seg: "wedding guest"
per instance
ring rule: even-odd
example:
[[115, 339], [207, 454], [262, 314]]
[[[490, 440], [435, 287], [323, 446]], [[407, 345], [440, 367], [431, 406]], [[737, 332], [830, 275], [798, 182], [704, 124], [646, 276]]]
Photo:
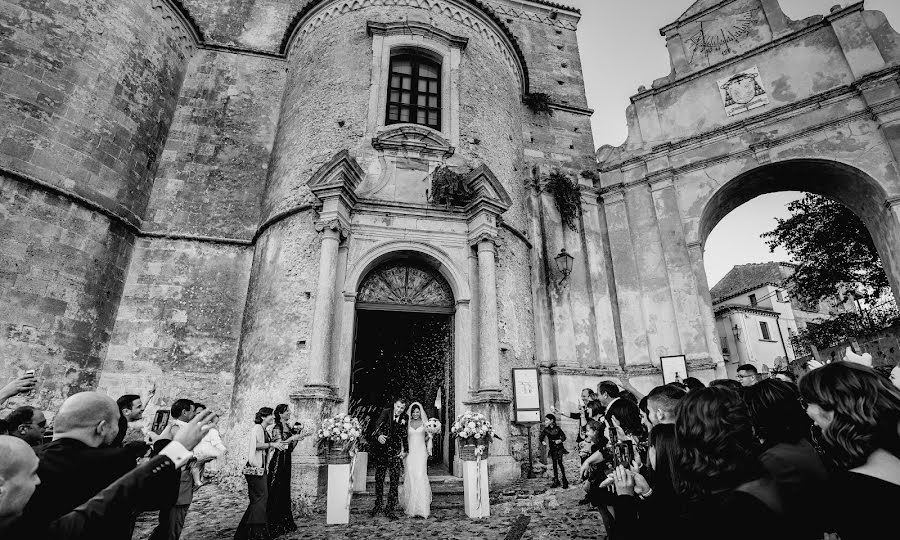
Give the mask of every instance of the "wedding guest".
[[759, 381], [759, 376], [757, 368], [751, 364], [745, 364], [738, 367], [736, 378], [739, 383], [744, 387], [749, 387], [755, 384]]
[[[118, 430], [118, 420], [120, 413], [115, 401], [105, 395], [94, 392], [83, 392], [72, 395], [64, 401], [54, 419], [53, 441], [35, 449], [39, 461], [38, 474], [41, 481], [24, 510], [23, 519], [41, 523], [48, 523], [75, 509], [115, 481], [134, 469], [142, 453], [132, 448], [115, 448], [107, 446], [114, 440]], [[133, 515], [116, 523], [110, 523], [110, 529], [115, 531], [115, 538], [129, 537], [134, 524]], [[144, 508], [154, 508], [158, 501], [166, 497], [154, 492], [147, 492], [142, 500]]]
[[10, 435], [20, 438], [33, 447], [42, 444], [47, 425], [47, 422], [42, 411], [30, 406], [20, 406], [12, 411], [6, 418], [7, 430]]
[[29, 521], [22, 518], [23, 511], [41, 481], [39, 474], [39, 462], [33, 451], [22, 441], [8, 436], [0, 436], [0, 528], [0, 536], [5, 540], [88, 540], [132, 537], [117, 534], [112, 525], [126, 520], [141, 508], [141, 504], [147, 493], [171, 493], [170, 487], [175, 480], [177, 468], [183, 466], [191, 456], [190, 450], [201, 438], [211, 413], [197, 418], [166, 447], [157, 456], [128, 473], [79, 507], [52, 521]]
[[638, 405], [641, 415], [641, 421], [645, 428], [648, 432], [652, 429], [653, 425], [649, 418], [649, 403], [648, 405], [649, 397], [645, 395], [640, 401]]
[[648, 417], [650, 422], [653, 426], [661, 424], [675, 424], [675, 410], [679, 401], [688, 393], [673, 384], [667, 384], [654, 388], [648, 395]]
[[550, 488], [555, 488], [560, 486], [559, 477], [561, 471], [563, 489], [568, 489], [569, 485], [565, 472], [565, 467], [563, 461], [563, 456], [568, 453], [564, 446], [566, 436], [563, 430], [557, 425], [555, 415], [551, 414], [545, 415], [544, 427], [541, 431], [539, 437], [539, 441], [544, 445], [548, 447], [548, 454], [552, 462], [554, 478]]
[[309, 434], [302, 434], [302, 427], [299, 423], [294, 426], [290, 425], [291, 413], [288, 404], [278, 404], [274, 410], [274, 421], [271, 427], [271, 438], [285, 445], [284, 449], [274, 447], [269, 462], [269, 468], [267, 476], [268, 498], [266, 507], [267, 521], [270, 533], [274, 538], [297, 530], [293, 517], [291, 490], [291, 455], [298, 442]]
[[688, 392], [705, 388], [705, 385], [698, 379], [694, 377], [686, 377], [682, 382], [687, 388]]
[[26, 372], [25, 374], [12, 380], [0, 389], [0, 407], [2, 407], [6, 402], [8, 400], [16, 395], [31, 392], [34, 388], [36, 384], [36, 378], [33, 372]]
[[119, 397], [116, 401], [121, 413], [119, 421], [119, 434], [111, 446], [121, 446], [126, 443], [135, 442], [144, 443], [147, 439], [143, 417], [145, 410], [149, 406], [155, 395], [156, 388], [155, 384], [148, 393], [146, 399], [143, 399], [139, 396], [135, 394], [127, 394]]
[[789, 383], [795, 385], [797, 384], [797, 379], [793, 372], [789, 371], [781, 371], [774, 373], [774, 378], [781, 381]]
[[825, 487], [828, 476], [826, 468], [809, 439], [811, 422], [800, 404], [799, 394], [794, 386], [789, 383], [774, 379], [767, 379], [745, 389], [742, 397], [747, 406], [754, 431], [762, 446], [763, 452], [759, 455], [762, 465], [775, 481], [785, 504], [785, 511], [795, 529], [794, 538], [801, 539], [820, 540], [825, 531], [817, 511], [817, 496]]
[[598, 400], [604, 408], [607, 413], [610, 405], [615, 401], [618, 400], [621, 392], [617, 384], [611, 381], [603, 381], [598, 384], [597, 391]]
[[738, 393], [738, 394], [742, 393], [744, 387], [741, 383], [736, 380], [730, 379], [717, 379], [710, 382], [709, 387], [722, 387], [727, 388]]
[[[783, 505], [773, 481], [767, 477], [757, 457], [759, 444], [755, 437], [747, 408], [737, 393], [723, 387], [710, 387], [688, 393], [679, 403], [676, 412], [676, 438], [681, 450], [678, 468], [680, 479], [679, 494], [686, 499], [686, 512], [673, 529], [692, 532], [692, 538], [720, 540], [723, 531], [728, 531], [728, 538], [736, 540], [783, 539], [790, 538], [783, 517]], [[741, 516], [740, 526], [735, 526], [734, 516]]]
[[[179, 540], [193, 499], [193, 477], [190, 471], [190, 463], [188, 466], [181, 469], [178, 490], [178, 494], [175, 504], [161, 509], [158, 516], [158, 524], [151, 535], [149, 540]], [[180, 430], [187, 426], [195, 415], [194, 404], [191, 400], [182, 398], [175, 401], [170, 409], [170, 421], [154, 444], [157, 448], [165, 446], [167, 442], [172, 440]]]
[[[589, 404], [597, 398], [596, 394], [591, 388], [584, 388], [581, 392], [581, 407], [578, 412], [568, 413], [568, 417], [579, 421], [579, 431], [576, 440], [576, 446], [580, 449], [582, 443], [585, 439], [585, 429], [588, 421], [592, 418], [592, 414], [589, 408]], [[554, 409], [552, 412], [556, 413], [560, 412]], [[583, 456], [579, 449], [579, 457]]]
[[266, 429], [273, 424], [275, 420], [273, 408], [263, 407], [256, 413], [253, 426], [248, 435], [248, 460], [243, 472], [247, 482], [249, 503], [235, 533], [235, 540], [267, 540], [273, 537], [268, 529], [267, 514], [268, 485], [266, 476], [270, 453], [273, 448], [284, 451], [288, 446], [280, 441], [273, 442]]
[[887, 531], [896, 530], [896, 509], [900, 494], [900, 396], [900, 390], [869, 367], [847, 362], [835, 362], [813, 370], [800, 379], [800, 393], [805, 402], [807, 414], [822, 431], [822, 438], [827, 455], [840, 469], [830, 480], [830, 497], [819, 497], [833, 502], [818, 511], [832, 519], [832, 528], [842, 540], [856, 540], [884, 538]]

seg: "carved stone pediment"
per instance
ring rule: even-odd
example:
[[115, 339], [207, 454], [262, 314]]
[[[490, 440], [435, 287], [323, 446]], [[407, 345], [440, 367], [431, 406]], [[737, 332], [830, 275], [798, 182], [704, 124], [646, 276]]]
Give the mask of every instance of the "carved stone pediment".
[[454, 155], [455, 149], [446, 138], [436, 131], [426, 127], [413, 124], [398, 124], [387, 128], [372, 139], [372, 145], [376, 150], [406, 155], [432, 156], [438, 158], [446, 158]]
[[467, 207], [467, 212], [472, 213], [484, 209], [489, 209], [500, 215], [512, 206], [512, 200], [508, 193], [501, 183], [487, 165], [482, 165], [469, 174], [467, 182], [469, 188], [474, 195], [472, 200]]
[[351, 207], [356, 203], [355, 190], [365, 177], [365, 173], [356, 160], [355, 160], [346, 149], [339, 152], [328, 162], [319, 168], [312, 176], [308, 184], [311, 191], [322, 201], [329, 198], [336, 197], [342, 199], [345, 204]]

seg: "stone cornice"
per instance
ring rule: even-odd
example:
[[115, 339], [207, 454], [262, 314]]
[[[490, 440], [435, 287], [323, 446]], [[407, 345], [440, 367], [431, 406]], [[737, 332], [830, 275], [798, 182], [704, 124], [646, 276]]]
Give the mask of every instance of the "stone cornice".
[[[578, 15], [570, 15], [564, 18], [559, 17], [558, 13], [554, 7], [559, 8], [564, 8], [556, 3], [551, 6], [547, 5], [553, 3], [535, 2], [516, 2], [520, 7], [509, 5], [496, 1], [487, 1], [486, 3], [497, 13], [504, 16], [515, 18], [546, 25], [571, 31], [576, 31], [578, 22], [580, 18], [580, 11], [575, 10], [568, 13], [578, 13]], [[530, 3], [539, 4], [531, 6]]]
[[554, 102], [551, 102], [547, 105], [552, 109], [557, 110], [583, 116], [592, 116], [595, 112], [593, 109], [580, 107], [571, 105]]
[[[775, 124], [812, 110], [820, 109], [823, 104], [836, 103], [860, 95], [858, 85], [867, 81], [880, 78], [900, 78], [900, 67], [896, 66], [868, 76], [859, 82], [834, 89], [753, 117], [673, 142], [656, 145], [642, 153], [615, 162], [600, 164], [600, 174], [612, 171], [632, 169], [663, 155], [684, 152]], [[839, 117], [778, 137], [759, 141], [736, 151], [696, 161], [680, 167], [670, 169], [674, 175], [703, 168], [735, 158], [750, 157], [767, 160], [769, 149], [803, 138], [811, 134], [827, 130], [861, 119], [873, 118], [876, 110], [882, 114], [900, 109], [900, 98], [886, 102]]]
[[774, 310], [758, 307], [735, 304], [727, 304], [712, 307], [716, 316], [730, 312], [744, 312], [769, 316], [778, 319], [781, 315]]
[[443, 158], [450, 157], [455, 153], [455, 149], [446, 138], [437, 131], [428, 127], [414, 124], [394, 124], [384, 127], [371, 141], [372, 146], [378, 151], [391, 151], [401, 153], [413, 152], [423, 155], [431, 155]]
[[448, 47], [463, 50], [467, 47], [468, 42], [468, 38], [456, 36], [424, 22], [406, 20], [408, 21], [385, 23], [373, 21], [367, 21], [367, 32], [369, 36], [376, 35], [382, 35], [386, 36], [395, 35], [414, 35], [428, 38], [442, 43]]

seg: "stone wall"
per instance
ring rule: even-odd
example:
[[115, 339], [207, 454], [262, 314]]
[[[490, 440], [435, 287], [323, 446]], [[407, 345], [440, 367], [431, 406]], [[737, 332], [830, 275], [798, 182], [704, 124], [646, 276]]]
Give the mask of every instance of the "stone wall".
[[132, 0], [115, 1], [81, 0], [0, 1], [0, 170], [3, 174], [3, 222], [0, 232], [8, 245], [0, 254], [5, 280], [0, 309], [4, 314], [3, 373], [35, 368], [42, 382], [35, 402], [52, 412], [68, 394], [94, 388], [105, 356], [136, 232], [150, 195], [154, 175], [193, 45], [189, 33], [163, 4]]
[[99, 385], [100, 389], [115, 397], [127, 393], [144, 394], [153, 383], [157, 385], [157, 406], [168, 407], [179, 397], [202, 402], [218, 411], [227, 411], [230, 405], [234, 375], [234, 365], [240, 341], [242, 318], [249, 278], [252, 253], [248, 247], [212, 244], [181, 240], [141, 239], [136, 244]]
[[[69, 394], [94, 388], [98, 380], [112, 330], [134, 240], [130, 231], [122, 225], [52, 192], [37, 189], [29, 183], [2, 173], [0, 177], [0, 372], [6, 377], [34, 369], [39, 382], [34, 396], [22, 400], [53, 412]], [[10, 406], [19, 402], [11, 399]]]
[[252, 240], [258, 224], [260, 203], [266, 180], [285, 77], [284, 63], [276, 60], [224, 52], [202, 51], [191, 61], [179, 99], [174, 121], [165, 145], [147, 214], [145, 228], [149, 231], [161, 233]]

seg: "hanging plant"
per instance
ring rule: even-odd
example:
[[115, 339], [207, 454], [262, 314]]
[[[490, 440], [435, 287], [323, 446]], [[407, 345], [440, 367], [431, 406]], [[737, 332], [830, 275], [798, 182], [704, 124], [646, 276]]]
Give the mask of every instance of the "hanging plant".
[[599, 180], [599, 176], [596, 170], [591, 169], [587, 169], [580, 173], [581, 177], [591, 180], [592, 182], [596, 182]]
[[524, 100], [525, 105], [535, 114], [547, 114], [552, 116], [553, 112], [550, 106], [550, 97], [548, 94], [540, 92], [536, 92], [534, 93], [529, 93], [525, 95]]
[[581, 195], [580, 186], [559, 170], [555, 170], [548, 175], [546, 188], [553, 196], [563, 224], [572, 230], [576, 230], [576, 222], [581, 210]]
[[434, 204], [438, 204], [450, 206], [464, 206], [470, 202], [473, 194], [466, 185], [466, 179], [465, 175], [455, 172], [446, 166], [440, 166], [431, 174], [430, 202]]

